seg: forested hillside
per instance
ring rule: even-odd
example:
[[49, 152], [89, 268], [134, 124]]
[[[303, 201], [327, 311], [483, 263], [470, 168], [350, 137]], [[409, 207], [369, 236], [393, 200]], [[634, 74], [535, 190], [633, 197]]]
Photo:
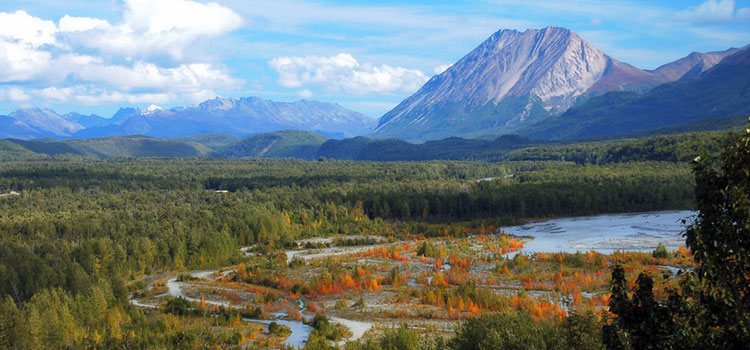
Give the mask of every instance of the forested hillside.
[[[11, 139], [3, 140], [0, 149], [0, 159], [45, 159], [70, 155], [97, 158], [133, 157], [226, 158], [291, 158], [309, 160], [324, 158], [343, 160], [384, 161], [419, 161], [442, 160], [481, 161], [558, 160], [597, 164], [638, 160], [671, 161], [686, 161], [699, 149], [714, 154], [718, 149], [719, 140], [726, 134], [720, 131], [686, 132], [663, 135], [584, 141], [547, 142], [530, 140], [516, 135], [503, 135], [494, 140], [451, 138], [417, 144], [395, 139], [375, 140], [364, 137], [336, 140], [312, 132], [288, 130], [250, 136], [243, 139], [221, 134], [209, 134], [169, 139], [159, 139], [139, 135], [93, 139], [79, 139], [60, 141], [45, 139], [30, 141]], [[711, 125], [717, 129], [735, 129], [738, 122], [744, 122], [745, 118], [733, 118]], [[693, 126], [699, 130], [711, 129], [701, 123]]]
[[87, 139], [77, 139], [62, 141], [47, 139], [30, 141], [13, 139], [6, 140], [36, 154], [52, 156], [69, 154], [97, 158], [138, 157], [204, 157], [214, 154], [213, 150], [199, 143], [190, 143], [160, 139], [139, 135], [123, 136]]

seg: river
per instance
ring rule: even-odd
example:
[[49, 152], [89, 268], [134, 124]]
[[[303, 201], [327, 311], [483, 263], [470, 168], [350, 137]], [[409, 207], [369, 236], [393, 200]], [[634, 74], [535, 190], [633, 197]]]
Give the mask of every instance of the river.
[[[266, 326], [272, 322], [289, 327], [292, 333], [284, 340], [284, 344], [296, 348], [300, 348], [304, 347], [313, 328], [305, 324], [299, 320], [290, 320], [276, 319], [272, 320], [250, 319], [243, 319], [244, 321], [254, 323], [266, 325]], [[352, 333], [352, 336], [339, 342], [341, 346], [346, 340], [356, 340], [360, 338], [371, 328], [373, 324], [369, 322], [356, 321], [335, 317], [329, 317], [334, 323], [338, 323], [350, 329]], [[161, 296], [167, 295], [174, 297], [180, 297], [192, 302], [201, 303], [200, 299], [187, 296], [183, 291], [181, 287], [191, 283], [178, 281], [176, 277], [166, 280], [167, 293]], [[193, 271], [188, 273], [191, 277], [210, 280], [209, 276], [219, 271]], [[157, 308], [159, 305], [144, 303], [132, 297], [129, 302], [134, 306], [144, 308]], [[206, 304], [227, 307], [236, 307], [227, 302], [220, 302], [205, 300]], [[301, 314], [306, 308], [302, 301], [298, 300]], [[303, 317], [308, 320], [312, 317], [303, 313]], [[275, 315], [279, 317], [284, 315]]]
[[697, 212], [682, 210], [680, 211], [666, 211], [588, 216], [553, 219], [516, 226], [501, 228], [504, 232], [519, 236], [534, 236], [533, 240], [527, 242], [521, 252], [525, 253], [542, 252], [565, 252], [588, 251], [593, 250], [605, 254], [609, 254], [617, 250], [624, 251], [651, 251], [660, 243], [664, 244], [668, 249], [673, 250], [685, 245], [685, 240], [682, 235], [686, 228], [682, 220], [692, 221]]

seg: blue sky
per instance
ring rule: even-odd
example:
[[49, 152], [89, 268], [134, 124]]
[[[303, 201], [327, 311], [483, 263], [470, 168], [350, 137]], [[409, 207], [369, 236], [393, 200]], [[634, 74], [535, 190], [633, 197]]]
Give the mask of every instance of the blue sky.
[[257, 96], [278, 101], [292, 101], [304, 98], [333, 102], [377, 118], [415, 91], [430, 77], [457, 60], [499, 29], [522, 29], [558, 26], [571, 29], [614, 58], [648, 70], [696, 51], [713, 51], [750, 44], [750, 1], [712, 0], [682, 1], [518, 0], [470, 1], [323, 1], [289, 0], [260, 1], [112, 0], [90, 1], [31, 0], [27, 1], [3, 1], [0, 5], [0, 114], [7, 114], [18, 108], [47, 107], [62, 113], [73, 111], [110, 116], [121, 106], [143, 107], [153, 104], [165, 107], [193, 105], [215, 96], [232, 97]]

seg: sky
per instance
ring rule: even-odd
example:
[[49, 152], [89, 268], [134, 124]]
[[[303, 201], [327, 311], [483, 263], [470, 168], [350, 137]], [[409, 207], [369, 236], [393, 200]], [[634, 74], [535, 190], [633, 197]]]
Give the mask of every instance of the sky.
[[653, 69], [694, 52], [718, 51], [750, 44], [750, 0], [607, 1], [595, 0], [376, 1], [250, 0], [203, 1], [173, 0], [22, 0], [0, 2], [0, 114], [7, 114], [19, 108], [51, 108], [61, 114], [73, 111], [110, 117], [121, 107], [144, 107], [155, 104], [165, 108], [194, 105], [211, 98], [256, 96], [276, 101], [317, 100], [336, 103], [376, 119], [410, 95], [435, 74], [440, 73], [501, 28], [522, 30], [555, 26], [571, 29], [612, 57], [643, 69]]

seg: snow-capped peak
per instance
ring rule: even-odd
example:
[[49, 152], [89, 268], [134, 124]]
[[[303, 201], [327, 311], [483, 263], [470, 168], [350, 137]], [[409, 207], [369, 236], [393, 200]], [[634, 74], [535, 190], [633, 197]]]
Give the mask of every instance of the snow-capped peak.
[[158, 111], [160, 111], [164, 109], [158, 105], [152, 104], [151, 105], [147, 107], [148, 108], [142, 110], [142, 114], [152, 114]]

